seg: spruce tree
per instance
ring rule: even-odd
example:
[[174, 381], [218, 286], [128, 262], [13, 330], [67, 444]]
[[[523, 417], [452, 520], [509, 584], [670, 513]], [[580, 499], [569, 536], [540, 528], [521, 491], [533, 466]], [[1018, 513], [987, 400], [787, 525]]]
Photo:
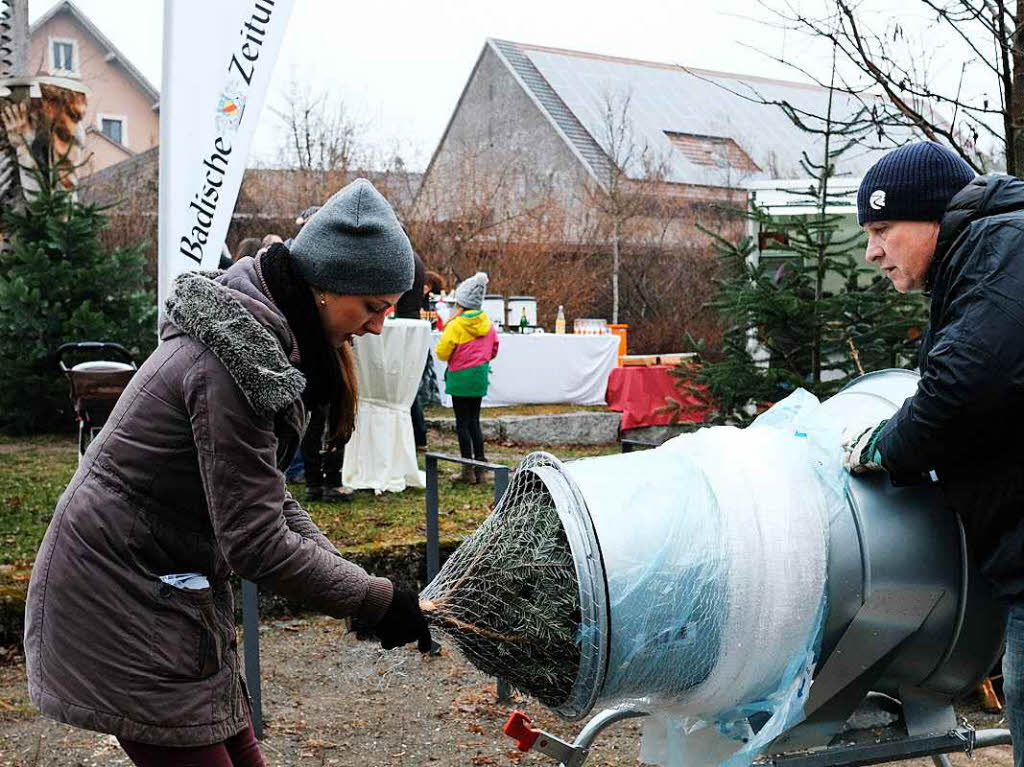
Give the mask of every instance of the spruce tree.
[[69, 429], [74, 423], [67, 380], [58, 372], [56, 352], [61, 343], [86, 340], [118, 342], [141, 359], [155, 347], [156, 299], [151, 279], [147, 279], [143, 246], [121, 247], [108, 252], [101, 245], [98, 234], [107, 224], [101, 208], [80, 202], [59, 183], [56, 170], [38, 172], [40, 191], [17, 209], [2, 212], [6, 241], [0, 249], [0, 428], [10, 434]]
[[[854, 192], [835, 192], [831, 185], [838, 159], [858, 143], [867, 128], [854, 119], [838, 125], [827, 119], [816, 129], [789, 114], [806, 132], [820, 135], [824, 143], [821, 159], [815, 162], [804, 152], [801, 164], [809, 179], [805, 190], [792, 192], [794, 200], [816, 210], [808, 215], [773, 217], [755, 207], [745, 212], [761, 236], [729, 241], [706, 229], [716, 244], [724, 276], [713, 305], [726, 324], [720, 353], [711, 355], [698, 343], [696, 347], [715, 359], [698, 367], [682, 366], [675, 371], [686, 394], [703, 393], [711, 409], [713, 422], [745, 423], [764, 407], [780, 400], [800, 386], [823, 398], [832, 395], [854, 377], [884, 367], [915, 366], [917, 341], [927, 320], [927, 307], [922, 295], [898, 295], [886, 279], [864, 261], [865, 235], [859, 229], [843, 231], [844, 216], [829, 211]], [[707, 393], [690, 384], [692, 380], [707, 387]], [[672, 401], [668, 410], [679, 409], [679, 402]]]

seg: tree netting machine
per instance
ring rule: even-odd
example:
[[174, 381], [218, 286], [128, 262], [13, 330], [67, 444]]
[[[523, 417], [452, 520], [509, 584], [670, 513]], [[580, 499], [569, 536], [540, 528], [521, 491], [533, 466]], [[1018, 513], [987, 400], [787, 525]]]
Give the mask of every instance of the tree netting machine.
[[[947, 753], [1010, 743], [1007, 729], [977, 730], [956, 718], [952, 704], [975, 689], [1001, 656], [1006, 613], [972, 563], [959, 517], [947, 508], [935, 482], [896, 488], [884, 474], [848, 479], [839, 466], [841, 433], [889, 417], [916, 388], [917, 375], [908, 371], [890, 370], [864, 376], [824, 403], [801, 391], [773, 407], [748, 429], [710, 428], [671, 441], [654, 450], [563, 463], [544, 453], [531, 454], [520, 466], [495, 511], [453, 555], [421, 596], [431, 624], [448, 635], [472, 663], [534, 696], [565, 719], [579, 720], [597, 711], [572, 744], [535, 728], [525, 714], [515, 711], [504, 728], [521, 749], [539, 751], [570, 767], [583, 765], [598, 735], [617, 721], [644, 717], [641, 760], [666, 765], [744, 765], [759, 757], [790, 767], [861, 765], [926, 756], [948, 766]], [[898, 721], [879, 742], [844, 744], [847, 723], [868, 698], [898, 711]]]

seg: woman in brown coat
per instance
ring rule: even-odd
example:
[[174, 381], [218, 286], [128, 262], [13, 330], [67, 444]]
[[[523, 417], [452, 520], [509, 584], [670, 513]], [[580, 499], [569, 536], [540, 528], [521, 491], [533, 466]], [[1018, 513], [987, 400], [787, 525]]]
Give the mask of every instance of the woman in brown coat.
[[413, 259], [410, 246], [388, 203], [363, 179], [338, 192], [304, 228], [290, 249], [278, 244], [256, 258], [243, 258], [220, 276], [189, 272], [178, 277], [160, 328], [161, 344], [135, 375], [59, 501], [36, 560], [27, 597], [25, 645], [31, 700], [48, 716], [73, 725], [116, 735], [136, 764], [261, 765], [237, 658], [230, 575], [235, 573], [273, 591], [297, 597], [336, 617], [351, 617], [373, 630], [386, 650], [414, 640], [428, 650], [430, 637], [415, 595], [346, 561], [288, 493], [282, 473], [298, 445], [307, 408], [327, 403], [336, 433], [349, 434], [354, 421], [355, 386], [347, 338], [381, 331], [384, 313], [413, 282]]

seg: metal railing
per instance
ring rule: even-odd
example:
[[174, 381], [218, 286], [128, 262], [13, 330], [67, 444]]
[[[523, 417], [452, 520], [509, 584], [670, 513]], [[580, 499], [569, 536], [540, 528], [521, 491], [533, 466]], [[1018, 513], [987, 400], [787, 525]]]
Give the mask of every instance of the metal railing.
[[[440, 569], [439, 503], [438, 466], [439, 462], [448, 462], [483, 469], [494, 474], [494, 504], [497, 505], [509, 485], [509, 470], [507, 466], [440, 453], [428, 452], [425, 457], [426, 485], [425, 505], [426, 523], [426, 560], [427, 582], [431, 582]], [[497, 682], [497, 703], [511, 703], [511, 691], [506, 681], [498, 677]], [[440, 645], [435, 642], [431, 653], [440, 652]]]
[[262, 740], [263, 734], [261, 687], [261, 676], [259, 652], [259, 618], [258, 585], [250, 581], [242, 580], [242, 601], [245, 680], [252, 710], [252, 724], [256, 738]]

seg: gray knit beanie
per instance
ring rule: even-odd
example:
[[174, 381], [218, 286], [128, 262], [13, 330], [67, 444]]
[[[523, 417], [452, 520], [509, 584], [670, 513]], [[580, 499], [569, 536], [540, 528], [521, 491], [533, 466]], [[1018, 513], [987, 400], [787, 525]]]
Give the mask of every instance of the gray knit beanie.
[[368, 180], [360, 178], [346, 186], [329, 199], [306, 223], [292, 243], [290, 249], [294, 264], [300, 275], [314, 287], [340, 294], [357, 295], [402, 294], [412, 287], [414, 275], [414, 261], [412, 247], [390, 205]]
[[466, 309], [481, 309], [488, 282], [488, 275], [483, 272], [477, 272], [475, 275], [467, 279], [457, 286], [455, 293], [455, 302], [460, 306]]

